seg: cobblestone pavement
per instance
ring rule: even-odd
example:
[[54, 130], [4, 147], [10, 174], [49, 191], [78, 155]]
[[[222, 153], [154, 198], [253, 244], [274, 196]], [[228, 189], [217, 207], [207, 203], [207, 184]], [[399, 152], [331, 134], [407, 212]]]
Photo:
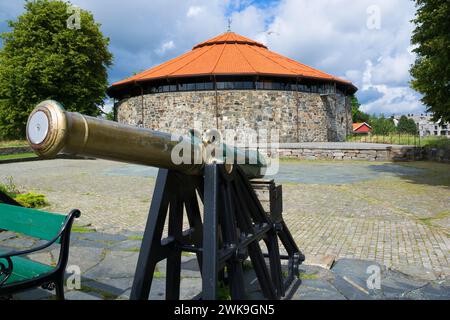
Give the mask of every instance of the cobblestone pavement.
[[[341, 170], [345, 177], [340, 184], [335, 175], [329, 184], [326, 179], [315, 185], [310, 179], [303, 183], [287, 183], [283, 184], [284, 196], [284, 217], [299, 246], [306, 256], [332, 255], [339, 259], [345, 258], [375, 261], [390, 268], [431, 279], [437, 279], [450, 276], [450, 165], [422, 162], [402, 164], [358, 162], [331, 163], [319, 162], [300, 162], [297, 172], [293, 162], [286, 163], [293, 168], [291, 175], [308, 175], [309, 171], [320, 171], [323, 167], [322, 178], [332, 173], [330, 166], [336, 166], [336, 171]], [[67, 212], [72, 208], [79, 208], [82, 212], [82, 217], [78, 223], [82, 225], [88, 225], [103, 233], [120, 235], [124, 232], [143, 232], [155, 179], [141, 167], [100, 160], [53, 160], [0, 165], [0, 178], [12, 176], [19, 189], [44, 193], [50, 202], [49, 211]], [[347, 178], [354, 172], [360, 174], [364, 168], [374, 173], [372, 177], [366, 174], [362, 180]], [[397, 168], [410, 168], [405, 171]]]
[[[450, 300], [450, 279], [426, 279], [414, 277], [388, 269], [374, 262], [354, 259], [339, 259], [330, 270], [317, 266], [301, 265], [299, 278], [287, 290], [285, 299], [296, 300], [359, 300], [382, 299], [441, 299]], [[70, 258], [65, 289], [66, 300], [129, 299], [141, 241], [141, 232], [124, 231], [120, 234], [110, 234], [84, 229], [82, 233], [74, 233], [71, 240]], [[181, 289], [180, 296], [182, 300], [195, 298], [201, 291], [201, 278], [196, 258], [192, 255], [182, 255]], [[165, 289], [166, 267], [165, 261], [161, 261], [156, 268], [149, 298], [153, 300], [165, 299]], [[0, 232], [0, 248], [8, 250], [36, 245], [31, 239], [17, 236], [9, 232]], [[248, 299], [263, 299], [255, 274], [248, 263], [244, 275]], [[54, 293], [40, 288], [13, 295], [13, 299], [25, 300], [55, 299]], [[28, 257], [34, 260], [47, 264], [56, 263], [58, 255], [58, 247]], [[367, 283], [368, 278], [367, 269], [378, 268], [380, 276], [380, 287], [370, 287]], [[74, 288], [73, 273], [75, 265], [81, 270], [80, 288]], [[222, 291], [222, 299], [227, 294]]]

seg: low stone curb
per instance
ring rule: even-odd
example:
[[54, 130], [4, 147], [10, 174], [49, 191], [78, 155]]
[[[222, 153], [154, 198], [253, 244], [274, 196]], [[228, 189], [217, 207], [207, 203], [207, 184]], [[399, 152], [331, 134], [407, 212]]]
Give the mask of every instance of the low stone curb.
[[0, 155], [7, 155], [16, 154], [29, 153], [34, 151], [28, 146], [24, 146], [22, 147], [14, 147], [0, 148]]

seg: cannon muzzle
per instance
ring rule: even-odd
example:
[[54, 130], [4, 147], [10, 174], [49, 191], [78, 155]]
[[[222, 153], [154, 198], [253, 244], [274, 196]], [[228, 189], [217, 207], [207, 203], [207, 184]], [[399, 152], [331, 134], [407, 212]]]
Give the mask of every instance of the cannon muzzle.
[[[67, 112], [58, 102], [49, 99], [38, 104], [29, 117], [26, 131], [28, 140], [33, 150], [40, 156], [44, 158], [54, 158], [57, 154], [61, 153], [100, 158], [175, 170], [190, 175], [201, 175], [205, 165], [219, 159], [230, 165], [237, 164], [236, 159], [245, 159], [238, 163], [249, 178], [261, 177], [265, 166], [265, 160], [257, 151], [245, 150], [224, 146], [221, 150], [223, 157], [219, 157], [209, 154], [208, 144], [194, 135], [190, 137], [175, 136], [167, 133], [131, 126], [84, 115], [74, 112]], [[184, 148], [183, 152], [189, 151], [192, 155], [186, 158], [193, 160], [184, 162], [174, 161], [173, 154], [179, 151], [180, 143], [188, 141], [190, 148]]]

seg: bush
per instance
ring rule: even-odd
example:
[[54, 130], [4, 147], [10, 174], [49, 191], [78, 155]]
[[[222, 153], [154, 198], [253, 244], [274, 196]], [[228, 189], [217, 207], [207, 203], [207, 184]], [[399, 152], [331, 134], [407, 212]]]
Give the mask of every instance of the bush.
[[45, 196], [41, 194], [37, 194], [30, 192], [31, 193], [20, 194], [16, 195], [15, 200], [20, 204], [25, 207], [30, 208], [40, 208], [45, 206], [48, 205]]
[[0, 191], [16, 201], [23, 206], [29, 208], [40, 208], [48, 205], [45, 195], [33, 193], [34, 192], [25, 193], [21, 193], [18, 189], [14, 182], [12, 177], [7, 177], [4, 184], [0, 183]]

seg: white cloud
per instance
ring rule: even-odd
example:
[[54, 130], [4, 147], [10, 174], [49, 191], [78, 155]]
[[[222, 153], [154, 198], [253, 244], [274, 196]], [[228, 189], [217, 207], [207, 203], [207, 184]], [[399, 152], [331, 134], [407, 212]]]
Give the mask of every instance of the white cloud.
[[[379, 91], [382, 95], [376, 104], [372, 101], [362, 101], [365, 109], [372, 113], [387, 112], [396, 113], [409, 108], [419, 111], [424, 109], [418, 100], [419, 96], [409, 89], [408, 84], [410, 80], [409, 69], [415, 58], [411, 53], [410, 39], [413, 26], [410, 21], [414, 15], [415, 10], [413, 1], [395, 0], [323, 0], [319, 1], [299, 0], [283, 0], [273, 13], [273, 21], [267, 29], [277, 31], [273, 36], [264, 35], [265, 41], [270, 48], [295, 59], [329, 73], [346, 78], [354, 82], [360, 89], [358, 95], [362, 98], [369, 96], [364, 91], [365, 78], [370, 77], [371, 84], [387, 88]], [[375, 25], [369, 23], [378, 10], [371, 10], [379, 7], [380, 19], [379, 28], [368, 28]], [[367, 60], [372, 64], [369, 76], [366, 66]], [[398, 99], [404, 99], [405, 103], [397, 103]], [[397, 100], [395, 94], [399, 95]]]
[[[349, 79], [361, 89], [358, 94], [366, 111], [397, 113], [403, 110], [424, 110], [417, 94], [407, 86], [410, 79], [409, 68], [415, 57], [411, 54], [410, 38], [413, 27], [410, 21], [414, 16], [415, 10], [413, 1], [397, 0], [323, 0], [319, 1], [303, 0], [257, 1], [241, 0], [135, 0], [126, 2], [119, 0], [71, 0], [74, 4], [91, 11], [97, 21], [102, 24], [101, 30], [111, 39], [111, 48], [115, 57], [114, 65], [110, 72], [110, 83], [122, 79], [137, 71], [144, 70], [190, 50], [196, 44], [226, 31], [228, 17], [233, 18], [232, 30], [243, 35], [265, 43], [270, 49], [329, 73]], [[12, 18], [20, 12], [16, 1], [2, 1], [0, 5], [0, 12], [9, 12], [5, 18]], [[367, 28], [367, 23], [374, 11], [367, 12], [372, 5], [380, 9], [380, 29]], [[367, 65], [367, 60], [372, 64], [369, 71]], [[0, 22], [0, 29], [6, 29]], [[371, 80], [367, 86], [367, 76]]]
[[408, 87], [395, 87], [383, 85], [377, 85], [372, 88], [383, 94], [380, 98], [372, 102], [366, 104], [361, 107], [362, 111], [372, 113], [375, 109], [378, 113], [382, 113], [386, 115], [409, 113], [416, 113], [423, 112], [423, 107], [418, 99], [418, 95], [413, 90]]
[[155, 52], [159, 55], [163, 55], [168, 51], [175, 48], [175, 45], [173, 41], [171, 40], [163, 43], [159, 48], [155, 49]]
[[204, 12], [204, 7], [198, 6], [191, 6], [193, 7], [189, 7], [187, 14], [186, 14], [189, 18], [197, 16], [201, 13]]

